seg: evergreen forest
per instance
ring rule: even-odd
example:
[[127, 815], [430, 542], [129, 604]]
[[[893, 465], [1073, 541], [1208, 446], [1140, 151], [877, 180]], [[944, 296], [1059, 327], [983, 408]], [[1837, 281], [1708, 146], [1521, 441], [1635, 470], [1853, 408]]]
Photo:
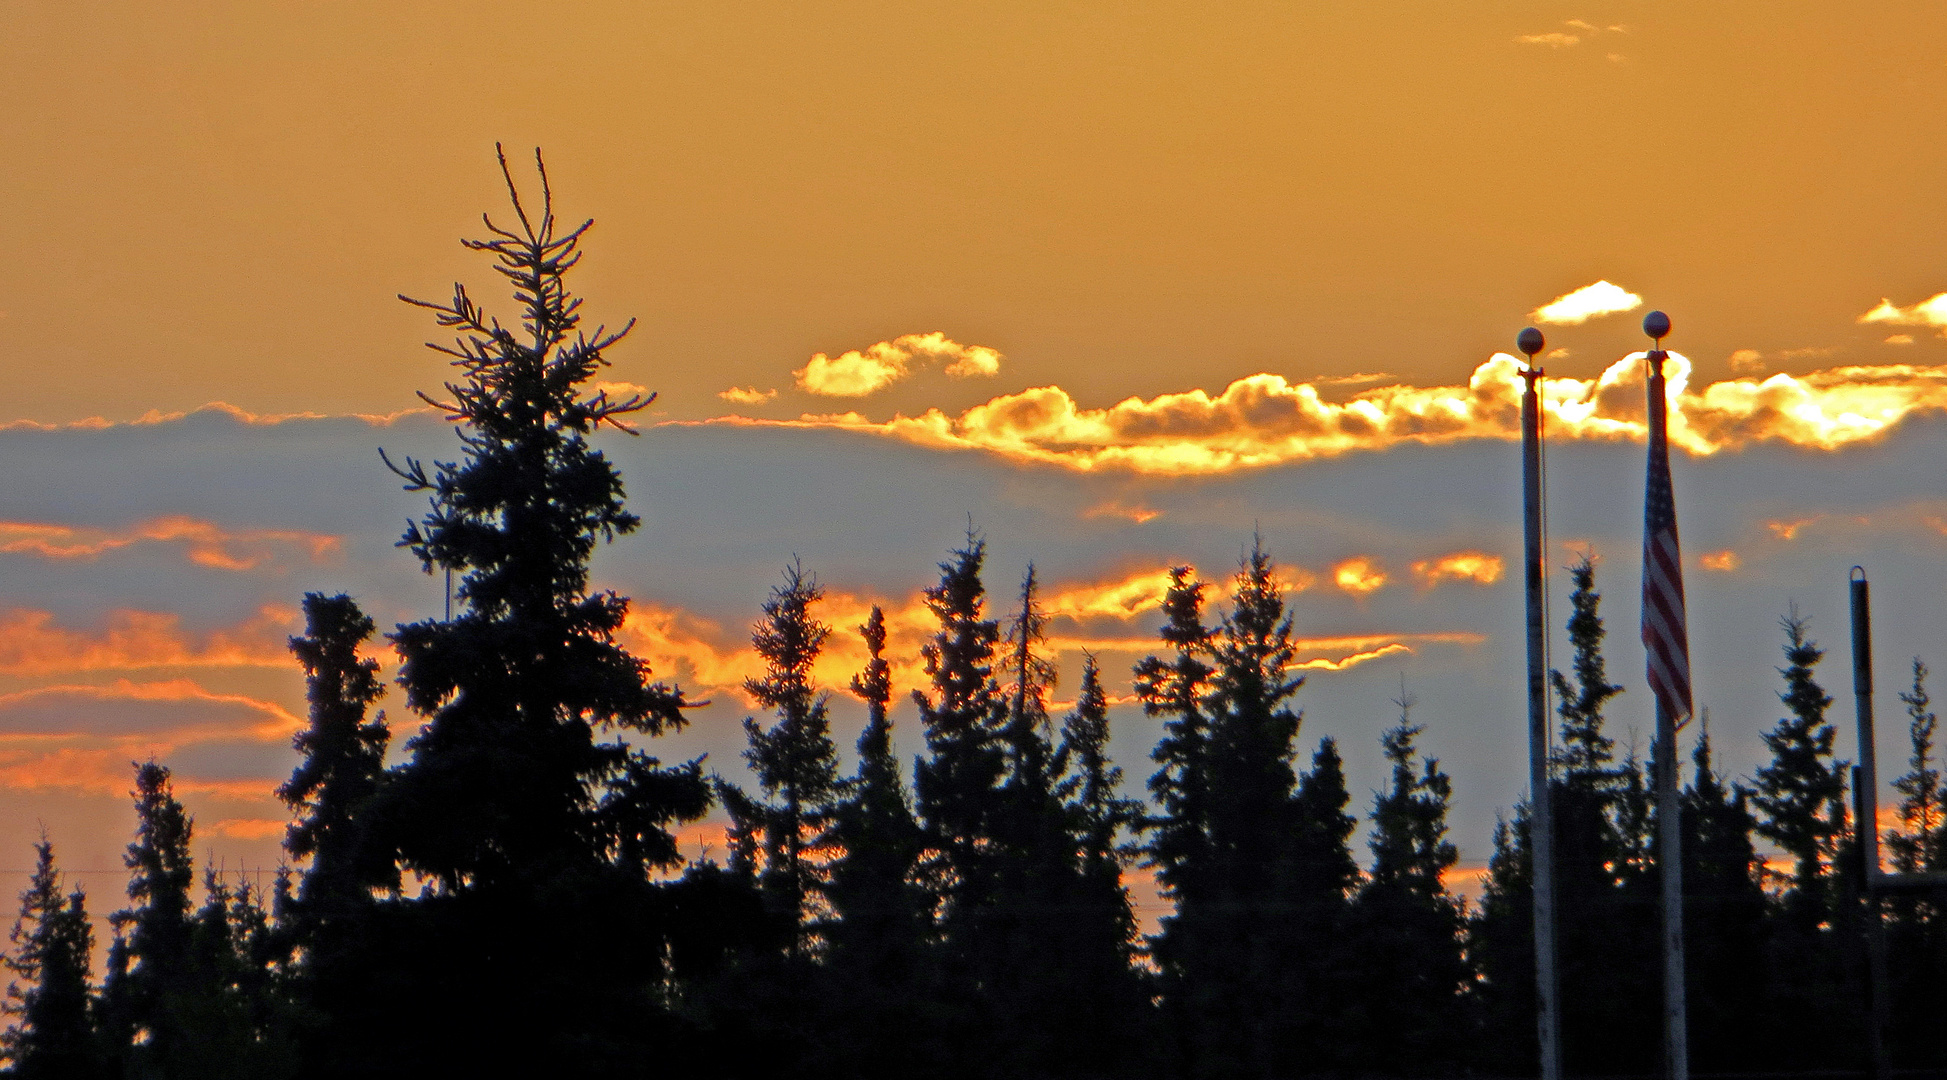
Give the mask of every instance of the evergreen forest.
[[[45, 836], [9, 942], [4, 1057], [12, 1076], [67, 1078], [499, 1076], [1068, 1078], [1509, 1077], [1537, 1072], [1530, 812], [1521, 802], [1501, 821], [1479, 898], [1453, 891], [1449, 776], [1427, 752], [1404, 686], [1382, 743], [1391, 776], [1367, 798], [1349, 790], [1335, 741], [1305, 736], [1295, 631], [1271, 552], [1257, 538], [1227, 579], [1174, 568], [1153, 653], [1129, 672], [1140, 707], [1163, 726], [1148, 762], [1111, 760], [1108, 677], [1089, 656], [1071, 707], [1058, 707], [1039, 580], [989, 581], [984, 536], [971, 525], [923, 594], [936, 628], [922, 649], [925, 686], [896, 702], [882, 612], [853, 627], [826, 624], [816, 570], [792, 561], [755, 613], [745, 782], [657, 753], [658, 736], [686, 726], [692, 701], [616, 642], [630, 599], [589, 582], [597, 546], [640, 527], [617, 469], [590, 441], [650, 404], [593, 389], [621, 329], [591, 328], [567, 284], [588, 225], [563, 226], [548, 194], [524, 201], [509, 171], [512, 219], [467, 242], [511, 284], [520, 318], [503, 325], [464, 289], [418, 305], [450, 333], [451, 382], [427, 396], [460, 433], [454, 461], [386, 460], [400, 482], [430, 501], [400, 543], [429, 573], [453, 575], [452, 611], [380, 632], [352, 596], [309, 593], [291, 652], [307, 677], [309, 714], [297, 768], [276, 793], [290, 808], [286, 867], [266, 890], [192, 859], [195, 830], [161, 761], [136, 765], [126, 890], [103, 898], [68, 883]], [[1947, 895], [1867, 896], [1822, 646], [1794, 609], [1777, 626], [1779, 703], [1767, 761], [1748, 778], [1724, 775], [1713, 760], [1707, 716], [1685, 728], [1681, 821], [1692, 1069], [1699, 1075], [1863, 1074], [1868, 1062], [1867, 924], [1879, 909], [1890, 965], [1883, 1033], [1896, 1069], [1947, 1071]], [[1661, 1075], [1658, 827], [1652, 749], [1619, 744], [1604, 722], [1613, 697], [1595, 562], [1570, 567], [1569, 668], [1552, 674], [1558, 744], [1552, 774], [1565, 1068], [1573, 1076]], [[1893, 869], [1947, 872], [1947, 814], [1926, 665], [1915, 658], [1903, 701], [1912, 754], [1896, 770], [1897, 822], [1883, 837]], [[871, 660], [842, 687], [818, 685], [811, 670], [834, 635], [859, 635]], [[686, 859], [676, 832], [714, 813], [732, 823], [721, 855]], [[854, 749], [838, 747], [829, 712], [839, 694], [861, 703], [868, 719]], [[1139, 923], [1131, 895], [1152, 874], [1167, 907], [1151, 934]], [[396, 653], [397, 686], [380, 681], [379, 649]], [[97, 942], [90, 906], [109, 910], [110, 941]]]

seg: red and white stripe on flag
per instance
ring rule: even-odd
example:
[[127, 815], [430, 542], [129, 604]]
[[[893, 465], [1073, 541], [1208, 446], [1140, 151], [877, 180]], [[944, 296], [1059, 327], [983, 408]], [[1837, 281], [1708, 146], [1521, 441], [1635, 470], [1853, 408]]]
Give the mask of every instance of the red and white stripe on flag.
[[1665, 383], [1661, 369], [1665, 353], [1650, 353], [1648, 470], [1646, 484], [1643, 565], [1642, 636], [1648, 655], [1647, 678], [1652, 694], [1675, 722], [1693, 715], [1681, 557], [1668, 455]]

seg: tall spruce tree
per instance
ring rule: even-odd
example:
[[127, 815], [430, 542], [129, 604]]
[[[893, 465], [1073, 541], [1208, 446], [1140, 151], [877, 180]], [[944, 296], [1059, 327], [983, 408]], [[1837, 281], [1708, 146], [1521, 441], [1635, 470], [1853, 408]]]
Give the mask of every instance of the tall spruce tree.
[[518, 326], [503, 326], [458, 285], [449, 303], [411, 300], [457, 334], [451, 345], [433, 345], [460, 372], [443, 401], [425, 396], [455, 424], [465, 453], [463, 461], [394, 465], [409, 490], [428, 492], [432, 509], [402, 539], [427, 570], [459, 574], [454, 617], [401, 625], [393, 635], [408, 705], [428, 720], [385, 789], [378, 833], [407, 869], [428, 883], [426, 899], [397, 912], [395, 989], [407, 999], [437, 1004], [386, 1053], [389, 1061], [451, 1069], [572, 1061], [596, 1073], [631, 1068], [656, 1030], [641, 1019], [659, 990], [664, 946], [648, 871], [679, 862], [669, 825], [702, 812], [708, 792], [698, 768], [662, 766], [623, 733], [658, 734], [684, 725], [682, 693], [648, 679], [648, 666], [614, 641], [629, 607], [625, 597], [589, 588], [589, 562], [598, 542], [635, 531], [640, 520], [625, 508], [622, 476], [588, 440], [604, 423], [626, 431], [622, 418], [647, 406], [655, 395], [616, 399], [589, 385], [628, 330], [583, 329], [580, 303], [565, 284], [592, 221], [567, 230], [557, 223], [545, 167], [536, 153], [542, 188], [538, 212], [530, 212], [500, 156], [517, 228], [486, 222], [489, 238], [462, 243], [491, 257], [521, 306]]
[[112, 1067], [133, 1075], [183, 1075], [195, 1058], [196, 1018], [192, 1010], [196, 997], [190, 971], [192, 936], [190, 891], [195, 877], [190, 847], [194, 822], [174, 796], [169, 769], [151, 760], [137, 768], [134, 798], [137, 818], [136, 837], [126, 851], [125, 864], [131, 873], [126, 891], [131, 904], [113, 917], [118, 927], [126, 927], [125, 938], [111, 954], [107, 1008], [113, 1021], [108, 1048]]
[[1757, 771], [1753, 803], [1759, 814], [1756, 830], [1794, 860], [1786, 905], [1806, 929], [1815, 927], [1831, 912], [1830, 877], [1846, 825], [1846, 764], [1834, 759], [1835, 728], [1824, 717], [1832, 701], [1816, 680], [1814, 669], [1825, 654], [1808, 635], [1808, 624], [1793, 605], [1780, 623], [1786, 637], [1784, 652], [1788, 666], [1779, 669], [1787, 687], [1779, 696], [1791, 713], [1762, 737], [1773, 759]]
[[1152, 1058], [1148, 987], [1136, 967], [1137, 923], [1123, 871], [1130, 853], [1124, 838], [1142, 822], [1142, 803], [1119, 794], [1124, 772], [1109, 757], [1110, 717], [1096, 657], [1086, 652], [1075, 706], [1063, 720], [1060, 758], [1068, 764], [1064, 785], [1069, 850], [1075, 854], [1073, 893], [1068, 916], [1068, 981], [1080, 989], [1068, 1015], [1076, 1029], [1070, 1036], [1070, 1076], [1126, 1076], [1142, 1073]]
[[744, 754], [768, 800], [754, 809], [762, 823], [765, 856], [764, 891], [782, 917], [794, 928], [793, 952], [800, 950], [808, 930], [807, 906], [821, 883], [822, 867], [806, 844], [822, 849], [821, 837], [840, 789], [835, 749], [830, 736], [827, 695], [814, 686], [812, 670], [831, 631], [811, 613], [824, 594], [816, 579], [794, 560], [763, 606], [764, 616], [752, 632], [752, 644], [766, 666], [764, 676], [745, 679], [744, 688], [759, 704], [775, 711], [778, 721], [767, 730], [750, 717], [743, 721], [750, 745]]
[[370, 837], [372, 805], [387, 777], [383, 760], [390, 737], [383, 713], [368, 720], [367, 710], [383, 693], [376, 661], [360, 653], [376, 627], [348, 595], [305, 595], [306, 634], [290, 639], [290, 647], [306, 672], [309, 724], [293, 741], [303, 759], [277, 793], [295, 815], [284, 840], [287, 853], [304, 867], [300, 884], [289, 898], [274, 933], [266, 929], [265, 947], [302, 960], [296, 991], [305, 1003], [296, 1032], [308, 1075], [325, 1076], [357, 1071], [360, 1065], [341, 1059], [348, 1043], [341, 1033], [386, 1024], [386, 1012], [372, 1009], [374, 889], [398, 893], [400, 877], [390, 852]]
[[826, 841], [837, 851], [825, 886], [832, 917], [823, 929], [830, 986], [835, 1032], [827, 1059], [828, 1072], [864, 1075], [936, 1075], [948, 1070], [931, 1031], [939, 1022], [929, 1005], [932, 996], [929, 899], [915, 878], [923, 841], [892, 744], [890, 663], [885, 659], [886, 631], [883, 611], [875, 604], [859, 631], [868, 649], [868, 662], [849, 687], [867, 706], [867, 722], [857, 743], [858, 765], [832, 815]]
[[1947, 869], [1947, 787], [1943, 787], [1941, 771], [1935, 763], [1934, 751], [1938, 723], [1926, 685], [1929, 670], [1918, 656], [1912, 660], [1912, 681], [1909, 689], [1900, 693], [1909, 721], [1909, 771], [1892, 782], [1901, 797], [1898, 812], [1901, 827], [1888, 833], [1886, 841], [1895, 869], [1900, 872], [1920, 872]]
[[1648, 789], [1633, 754], [1618, 766], [1614, 741], [1606, 732], [1606, 708], [1625, 688], [1609, 681], [1603, 647], [1606, 637], [1594, 560], [1586, 554], [1568, 569], [1573, 586], [1566, 628], [1573, 651], [1573, 681], [1557, 670], [1549, 674], [1557, 698], [1561, 747], [1554, 756], [1551, 782], [1556, 894], [1561, 910], [1583, 912], [1586, 917], [1558, 922], [1561, 1005], [1560, 1029], [1566, 1068], [1576, 1071], [1617, 1068], [1650, 1070], [1660, 1043], [1644, 1033], [1655, 1031], [1655, 924], [1647, 918], [1641, 883], [1630, 875], [1648, 868]]
[[1791, 713], [1762, 735], [1772, 759], [1756, 771], [1752, 803], [1757, 812], [1756, 832], [1790, 857], [1793, 866], [1772, 906], [1767, 947], [1768, 1013], [1773, 1022], [1765, 1038], [1789, 1041], [1798, 1025], [1791, 1017], [1819, 1016], [1828, 1038], [1795, 1054], [1797, 1067], [1854, 1067], [1860, 1058], [1851, 1048], [1864, 1047], [1860, 989], [1856, 984], [1857, 921], [1848, 883], [1840, 881], [1841, 849], [1848, 839], [1846, 764], [1834, 759], [1835, 728], [1824, 716], [1832, 701], [1816, 680], [1815, 667], [1825, 654], [1808, 635], [1808, 624], [1793, 604], [1779, 623], [1785, 634], [1782, 700]]
[[[1147, 865], [1155, 871], [1159, 884], [1178, 912], [1204, 904], [1210, 885], [1210, 800], [1208, 764], [1210, 721], [1207, 704], [1214, 644], [1214, 631], [1203, 622], [1203, 593], [1206, 587], [1187, 565], [1169, 569], [1171, 583], [1160, 606], [1166, 619], [1159, 635], [1175, 652], [1171, 657], [1149, 656], [1135, 665], [1133, 690], [1148, 716], [1165, 718], [1163, 734], [1151, 755], [1159, 767], [1148, 783], [1159, 811], [1141, 824], [1147, 837], [1143, 850]], [[1161, 944], [1158, 956], [1166, 980], [1181, 976]], [[1177, 915], [1164, 916], [1165, 939]]]
[[1487, 874], [1480, 899], [1467, 923], [1467, 954], [1476, 974], [1475, 992], [1481, 1035], [1470, 1057], [1474, 1067], [1491, 1075], [1509, 1076], [1534, 1073], [1538, 1067], [1533, 892], [1532, 803], [1527, 798], [1516, 803], [1512, 818], [1497, 816]]
[[85, 1080], [106, 1075], [93, 1031], [90, 1004], [90, 966], [94, 937], [81, 887], [64, 894], [51, 843], [44, 834], [35, 845], [36, 865], [27, 889], [21, 895], [21, 911], [10, 935], [11, 947], [3, 965], [19, 980], [8, 985], [4, 1011], [13, 1019], [0, 1039], [0, 1057], [10, 1064], [7, 1075], [28, 1080]]
[[[309, 861], [295, 897], [294, 913], [306, 924], [323, 924], [370, 900], [372, 888], [398, 888], [397, 868], [360, 835], [364, 822], [359, 815], [385, 778], [384, 758], [390, 736], [383, 713], [368, 721], [367, 710], [383, 693], [376, 662], [359, 651], [376, 630], [373, 622], [348, 595], [307, 594], [303, 601], [307, 624], [306, 635], [290, 638], [290, 648], [305, 669], [310, 725], [292, 740], [303, 760], [277, 793], [295, 815], [284, 845], [293, 860]], [[300, 946], [310, 950], [318, 944], [307, 931]]]
[[998, 810], [998, 790], [1005, 777], [1007, 701], [993, 675], [994, 654], [1000, 638], [999, 624], [984, 615], [986, 592], [980, 577], [985, 555], [985, 540], [970, 530], [966, 543], [941, 564], [941, 580], [924, 591], [924, 601], [939, 628], [921, 650], [932, 691], [913, 691], [929, 753], [915, 764], [915, 792], [929, 847], [927, 873], [941, 894], [943, 924], [958, 960], [965, 961], [966, 933], [993, 901], [992, 837]]
[[[1928, 894], [1898, 893], [1887, 902], [1890, 996], [1886, 1041], [1895, 1067], [1922, 1069], [1947, 1066], [1947, 1049], [1938, 1036], [1939, 1019], [1947, 1012], [1947, 941], [1947, 896], [1936, 890]], [[1897, 811], [1900, 824], [1885, 837], [1895, 870], [1903, 873], [1947, 871], [1947, 791], [1935, 755], [1938, 722], [1926, 684], [1929, 668], [1917, 657], [1913, 658], [1911, 687], [1899, 695], [1907, 710], [1909, 744], [1908, 770], [1892, 783], [1901, 796]]]
[[995, 818], [995, 902], [981, 955], [980, 984], [994, 1005], [1006, 1062], [995, 1062], [1001, 1075], [1091, 1075], [1095, 1069], [1085, 1029], [1098, 988], [1082, 976], [1084, 941], [1099, 940], [1093, 928], [1079, 926], [1080, 876], [1060, 790], [1068, 763], [1052, 744], [1048, 697], [1056, 682], [1056, 667], [1046, 653], [1046, 615], [1040, 604], [1038, 575], [1031, 564], [1024, 575], [1017, 606], [1005, 622], [998, 666], [1007, 710], [1001, 737], [1007, 764]]
[[1739, 784], [1727, 785], [1714, 766], [1707, 711], [1700, 720], [1691, 783], [1682, 794], [1684, 915], [1691, 1061], [1702, 1072], [1727, 1072], [1790, 1063], [1765, 1061], [1763, 1000], [1765, 980], [1763, 862], [1752, 842], [1753, 823], [1748, 806], [1750, 793]]
[[1410, 720], [1415, 699], [1401, 686], [1398, 723], [1382, 736], [1382, 749], [1390, 765], [1389, 786], [1373, 795], [1372, 869], [1357, 897], [1348, 942], [1354, 984], [1346, 1013], [1346, 1039], [1359, 1069], [1385, 1075], [1450, 1075], [1461, 1066], [1469, 1042], [1464, 995], [1471, 981], [1462, 950], [1462, 907], [1447, 890], [1442, 876], [1458, 862], [1458, 849], [1447, 836], [1451, 781], [1434, 758], [1421, 759], [1414, 741], [1425, 729]]
[[[1165, 639], [1179, 651], [1176, 663], [1153, 657], [1137, 668], [1137, 687], [1147, 707], [1171, 716], [1156, 756], [1163, 768], [1152, 782], [1164, 807], [1152, 826], [1151, 857], [1177, 905], [1154, 948], [1164, 979], [1164, 998], [1181, 1052], [1180, 1071], [1195, 1076], [1278, 1074], [1307, 1068], [1318, 1002], [1308, 998], [1316, 956], [1305, 955], [1303, 945], [1318, 928], [1305, 901], [1324, 876], [1307, 872], [1307, 844], [1337, 826], [1307, 817], [1299, 799], [1293, 758], [1299, 717], [1286, 703], [1304, 680], [1291, 672], [1296, 649], [1273, 562], [1256, 541], [1234, 577], [1231, 604], [1214, 634], [1200, 625], [1200, 591], [1184, 573], [1177, 574], [1166, 605]], [[1332, 801], [1324, 775], [1303, 807], [1314, 808]], [[1343, 808], [1343, 777], [1339, 777], [1336, 806]]]

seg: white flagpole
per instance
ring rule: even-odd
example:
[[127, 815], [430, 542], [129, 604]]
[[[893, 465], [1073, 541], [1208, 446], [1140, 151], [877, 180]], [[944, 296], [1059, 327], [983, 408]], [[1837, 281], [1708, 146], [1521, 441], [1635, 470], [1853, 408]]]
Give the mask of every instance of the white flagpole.
[[1537, 991], [1537, 1022], [1542, 1080], [1561, 1080], [1553, 847], [1553, 824], [1549, 760], [1551, 747], [1547, 710], [1545, 635], [1545, 554], [1543, 550], [1540, 415], [1537, 383], [1543, 373], [1532, 360], [1545, 344], [1541, 331], [1529, 326], [1516, 339], [1529, 362], [1523, 373], [1525, 389], [1521, 400], [1528, 679], [1531, 806], [1530, 826]]

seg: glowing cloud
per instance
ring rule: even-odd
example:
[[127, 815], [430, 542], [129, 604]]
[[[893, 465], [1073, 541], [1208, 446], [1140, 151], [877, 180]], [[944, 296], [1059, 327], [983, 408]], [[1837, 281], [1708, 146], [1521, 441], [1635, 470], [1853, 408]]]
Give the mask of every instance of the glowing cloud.
[[1763, 355], [1759, 351], [1751, 349], [1740, 349], [1733, 352], [1728, 359], [1729, 366], [1733, 372], [1744, 374], [1754, 373], [1762, 370], [1763, 364]]
[[1359, 556], [1337, 564], [1332, 569], [1334, 584], [1342, 590], [1362, 597], [1383, 587], [1389, 579], [1373, 558]]
[[1938, 328], [1947, 328], [1947, 293], [1941, 293], [1906, 307], [1895, 306], [1889, 299], [1883, 298], [1878, 305], [1859, 317], [1858, 322], [1862, 324], [1881, 324]]
[[1087, 520], [1092, 520], [1107, 517], [1123, 518], [1138, 524], [1144, 524], [1163, 516], [1163, 512], [1140, 504], [1132, 505], [1125, 505], [1119, 502], [1106, 502], [1092, 507], [1082, 513], [1082, 517]]
[[338, 552], [342, 539], [332, 535], [286, 530], [228, 530], [212, 522], [180, 515], [153, 518], [121, 530], [47, 523], [0, 521], [0, 553], [29, 555], [58, 560], [93, 559], [105, 553], [145, 543], [182, 544], [190, 561], [198, 566], [235, 571], [248, 571], [273, 558], [277, 547], [294, 546], [306, 551], [314, 563]]
[[814, 354], [805, 367], [793, 372], [798, 387], [816, 395], [842, 397], [864, 397], [906, 377], [913, 366], [943, 361], [946, 374], [955, 377], [993, 376], [998, 373], [1002, 356], [996, 350], [983, 346], [961, 345], [937, 331], [923, 334], [908, 334], [832, 357], [822, 353]]
[[1557, 32], [1551, 32], [1542, 34], [1520, 35], [1514, 38], [1515, 42], [1523, 44], [1542, 45], [1558, 48], [1576, 45], [1581, 41], [1579, 35]]
[[1734, 550], [1726, 550], [1704, 554], [1699, 557], [1699, 566], [1706, 571], [1728, 572], [1740, 569], [1741, 560]]
[[1160, 569], [1139, 573], [1118, 581], [1099, 584], [1088, 584], [1052, 589], [1044, 596], [1045, 611], [1049, 616], [1080, 620], [1101, 617], [1126, 619], [1159, 607], [1170, 585], [1169, 570]]
[[[1051, 464], [1082, 471], [1119, 469], [1154, 475], [1206, 475], [1388, 448], [1405, 443], [1439, 444], [1474, 438], [1517, 439], [1522, 363], [1510, 354], [1497, 354], [1477, 368], [1465, 386], [1380, 386], [1340, 402], [1323, 401], [1315, 387], [1265, 373], [1239, 379], [1214, 396], [1200, 389], [1085, 410], [1061, 387], [1046, 386], [1003, 395], [952, 417], [937, 409], [877, 422], [853, 412], [780, 421], [725, 417], [703, 423], [842, 429], [884, 436], [931, 448], [981, 450], [1018, 462]], [[1947, 411], [1947, 366], [1893, 365], [1839, 367], [1799, 375], [1735, 378], [1691, 390], [1689, 359], [1673, 352], [1667, 370], [1671, 408], [1671, 442], [1696, 456], [1771, 442], [1827, 450], [1876, 439], [1915, 414]], [[1550, 439], [1641, 440], [1645, 432], [1643, 353], [1619, 358], [1595, 379], [1547, 378], [1542, 383]]]
[[[214, 693], [187, 679], [142, 683], [120, 680], [106, 686], [48, 686], [0, 696], [0, 786], [31, 790], [64, 789], [93, 794], [126, 795], [131, 783], [130, 762], [148, 757], [168, 758], [187, 748], [216, 745], [283, 749], [303, 722], [279, 705], [241, 695]], [[177, 790], [262, 799], [273, 777], [204, 779], [191, 768], [177, 769]]]
[[1794, 540], [1799, 532], [1807, 526], [1815, 523], [1821, 519], [1823, 515], [1785, 521], [1781, 520], [1771, 520], [1764, 523], [1767, 528], [1780, 539], [1786, 541]]
[[1500, 557], [1476, 551], [1463, 551], [1413, 563], [1411, 567], [1413, 573], [1427, 589], [1448, 582], [1471, 582], [1481, 585], [1489, 585], [1499, 580], [1504, 571], [1504, 560]]
[[1600, 281], [1563, 295], [1535, 310], [1531, 316], [1540, 323], [1562, 325], [1578, 325], [1596, 317], [1633, 310], [1642, 304], [1643, 298], [1605, 280]]
[[764, 403], [777, 397], [778, 392], [775, 388], [761, 391], [753, 387], [737, 387], [733, 386], [716, 394], [721, 399], [736, 404], [754, 405]]
[[165, 412], [152, 409], [133, 421], [117, 423], [98, 416], [69, 422], [52, 423], [23, 419], [0, 423], [0, 430], [98, 430], [122, 427], [139, 427], [175, 423], [196, 416], [218, 417], [247, 426], [272, 426], [291, 422], [354, 419], [372, 426], [389, 426], [401, 419], [423, 415], [436, 415], [438, 411], [427, 407], [411, 408], [384, 414], [351, 413], [334, 416], [313, 412], [256, 414], [225, 402], [218, 401], [208, 403], [194, 410]]
[[100, 635], [77, 632], [54, 625], [51, 613], [17, 608], [0, 615], [0, 674], [33, 676], [67, 672], [146, 669], [164, 667], [287, 667], [294, 663], [286, 645], [287, 635], [299, 626], [296, 611], [267, 605], [252, 619], [235, 628], [202, 635], [186, 634], [175, 614], [129, 610], [114, 611]]

